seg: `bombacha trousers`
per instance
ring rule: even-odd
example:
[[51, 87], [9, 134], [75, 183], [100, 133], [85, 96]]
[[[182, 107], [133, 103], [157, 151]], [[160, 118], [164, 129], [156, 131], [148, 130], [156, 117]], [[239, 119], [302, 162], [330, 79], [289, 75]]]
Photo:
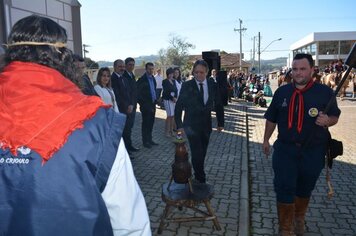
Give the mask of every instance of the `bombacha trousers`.
[[272, 160], [272, 164], [274, 172], [274, 188], [277, 197], [277, 201], [283, 203], [293, 203], [295, 196], [303, 198], [309, 198], [314, 188], [322, 170], [324, 168], [325, 162], [326, 146], [322, 145], [314, 146], [306, 148], [292, 143], [285, 143], [278, 140], [273, 144], [274, 150]]

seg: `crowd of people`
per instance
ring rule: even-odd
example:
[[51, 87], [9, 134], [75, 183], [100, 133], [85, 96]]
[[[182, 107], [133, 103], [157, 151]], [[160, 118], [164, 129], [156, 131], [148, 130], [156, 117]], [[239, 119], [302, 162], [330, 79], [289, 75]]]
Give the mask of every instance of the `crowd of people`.
[[231, 70], [228, 75], [228, 93], [229, 101], [231, 101], [231, 98], [237, 98], [245, 100], [253, 103], [257, 106], [263, 107], [267, 107], [267, 102], [264, 96], [272, 97], [273, 95], [269, 79], [262, 75], [250, 74], [247, 75], [243, 73], [238, 73], [233, 70]]
[[[185, 135], [189, 141], [195, 184], [208, 184], [204, 166], [212, 128], [212, 110], [216, 113], [218, 133], [224, 129], [224, 106], [217, 71], [213, 69], [209, 78], [209, 65], [203, 60], [197, 60], [192, 67], [192, 79], [183, 78], [179, 67], [168, 68], [163, 79], [161, 67], [156, 69], [152, 62], [145, 63], [145, 73], [137, 79], [134, 73], [135, 61], [132, 57], [114, 60], [112, 72], [108, 67], [99, 68], [94, 85], [84, 71], [85, 63], [82, 57], [75, 55], [66, 47], [67, 39], [66, 30], [49, 18], [33, 15], [19, 20], [10, 32], [6, 50], [0, 58], [0, 156], [5, 160], [17, 160], [16, 164], [2, 165], [0, 184], [3, 188], [0, 197], [0, 212], [3, 218], [0, 224], [0, 232], [9, 235], [151, 235], [150, 223], [145, 200], [134, 175], [130, 159], [140, 148], [133, 145], [132, 132], [138, 107], [142, 115], [141, 136], [143, 148], [151, 149], [160, 144], [154, 140], [153, 133], [157, 106], [165, 109], [167, 116], [163, 133], [168, 138]], [[277, 124], [279, 129], [279, 137], [274, 145], [273, 166], [281, 235], [292, 235], [294, 221], [299, 235], [304, 234], [304, 218], [312, 191], [323, 167], [327, 141], [327, 127], [336, 125], [340, 112], [335, 101], [327, 115], [322, 112], [327, 101], [334, 98], [331, 89], [313, 82], [311, 75], [314, 68], [312, 56], [305, 54], [297, 54], [293, 61], [293, 83], [278, 89], [265, 115], [266, 121], [263, 150], [266, 155], [270, 154], [269, 140]], [[265, 96], [273, 97], [269, 79], [255, 74], [246, 74], [232, 70], [226, 77], [228, 99], [234, 98], [243, 99], [261, 107], [267, 107]], [[343, 71], [339, 60], [332, 68], [337, 71]], [[307, 138], [312, 136], [311, 142], [304, 146]]]

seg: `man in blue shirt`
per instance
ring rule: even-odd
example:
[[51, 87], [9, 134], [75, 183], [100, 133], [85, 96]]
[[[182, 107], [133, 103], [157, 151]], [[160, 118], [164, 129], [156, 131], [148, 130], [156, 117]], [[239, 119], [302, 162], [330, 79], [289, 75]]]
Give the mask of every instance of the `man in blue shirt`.
[[[294, 231], [298, 235], [304, 235], [304, 220], [310, 197], [320, 173], [324, 166], [325, 160], [326, 148], [328, 140], [328, 132], [327, 128], [336, 124], [340, 113], [332, 90], [324, 85], [314, 83], [311, 76], [314, 69], [314, 63], [311, 55], [307, 54], [298, 54], [293, 58], [292, 71], [293, 82], [277, 89], [270, 106], [265, 114], [266, 123], [263, 146], [263, 150], [267, 157], [270, 153], [270, 147], [269, 140], [276, 126], [278, 126], [278, 136], [277, 141], [273, 144], [274, 152], [272, 158], [274, 174], [274, 187], [277, 198], [277, 206], [279, 221], [279, 230], [281, 235], [292, 235]], [[334, 102], [327, 115], [322, 112], [326, 107], [330, 99], [334, 99]], [[295, 221], [295, 228], [292, 226]]]
[[146, 72], [137, 82], [137, 101], [140, 106], [140, 110], [142, 114], [142, 136], [143, 146], [147, 148], [151, 148], [153, 144], [154, 145], [159, 145], [152, 140], [152, 132], [154, 123], [155, 115], [156, 110], [155, 105], [157, 103], [156, 88], [156, 82], [153, 76], [154, 68], [154, 63], [148, 62], [145, 66]]

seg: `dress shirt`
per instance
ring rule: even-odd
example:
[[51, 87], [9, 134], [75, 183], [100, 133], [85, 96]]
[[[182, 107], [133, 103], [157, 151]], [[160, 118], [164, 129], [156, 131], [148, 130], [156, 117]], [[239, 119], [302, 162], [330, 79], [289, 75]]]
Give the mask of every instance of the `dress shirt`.
[[151, 93], [152, 101], [153, 103], [156, 99], [156, 94], [154, 86], [154, 81], [153, 83], [154, 78], [151, 74], [151, 76], [147, 74], [146, 75], [148, 79]]
[[125, 87], [126, 89], [126, 82], [124, 77], [123, 76], [123, 75], [118, 74], [120, 73], [114, 72], [118, 77], [118, 78], [122, 80], [123, 84]]
[[198, 89], [200, 90], [200, 85], [198, 84], [203, 83], [204, 97], [204, 104], [206, 104], [208, 100], [209, 95], [208, 88], [207, 80], [206, 78], [203, 82], [202, 80], [201, 82], [196, 79], [195, 80], [197, 84]]
[[163, 77], [157, 74], [155, 77], [156, 82], [157, 86], [156, 84], [157, 89], [162, 89], [162, 85]]

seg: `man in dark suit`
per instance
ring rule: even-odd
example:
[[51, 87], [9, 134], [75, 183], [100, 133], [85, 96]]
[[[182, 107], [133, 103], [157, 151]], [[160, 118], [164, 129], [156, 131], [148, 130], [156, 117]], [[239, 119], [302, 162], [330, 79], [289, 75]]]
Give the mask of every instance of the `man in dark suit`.
[[154, 145], [158, 145], [157, 143], [153, 142], [152, 137], [152, 132], [154, 123], [155, 115], [156, 110], [155, 105], [157, 101], [156, 90], [156, 82], [153, 76], [154, 68], [154, 63], [148, 62], [145, 66], [146, 72], [143, 76], [138, 79], [137, 84], [137, 100], [140, 106], [140, 110], [142, 114], [142, 136], [143, 146], [147, 148], [151, 148], [153, 144]]
[[[210, 136], [212, 129], [212, 123], [211, 112], [215, 105], [217, 121], [218, 121], [218, 131], [222, 131], [224, 124], [224, 110], [216, 83], [211, 79], [206, 79], [209, 70], [208, 65], [204, 60], [199, 60], [194, 63], [193, 70], [194, 79], [184, 82], [175, 108], [175, 119], [179, 132], [183, 132], [183, 128], [188, 139], [191, 151], [195, 180], [201, 183], [206, 183], [206, 175], [204, 169], [204, 163]], [[185, 112], [183, 123], [181, 118], [183, 109]]]
[[111, 80], [112, 86], [118, 106], [118, 108], [120, 112], [127, 115], [125, 126], [123, 133], [123, 137], [125, 144], [126, 148], [129, 152], [134, 151], [131, 147], [131, 138], [129, 137], [128, 128], [129, 124], [128, 123], [129, 118], [128, 118], [132, 112], [133, 108], [133, 106], [131, 103], [131, 99], [129, 95], [130, 91], [130, 86], [129, 82], [123, 75], [125, 71], [125, 65], [123, 60], [118, 59], [114, 61], [113, 68], [114, 66], [114, 71], [111, 76]]
[[133, 58], [129, 57], [125, 59], [125, 69], [126, 69], [123, 74], [124, 80], [127, 85], [128, 83], [128, 88], [126, 88], [129, 97], [129, 101], [126, 116], [127, 114], [127, 117], [124, 131], [123, 132], [123, 136], [126, 146], [127, 150], [133, 152], [140, 150], [132, 145], [131, 134], [135, 119], [137, 102], [137, 88], [135, 76], [133, 72], [135, 65], [135, 61]]
[[76, 73], [78, 73], [82, 79], [81, 84], [82, 82], [82, 87], [81, 89], [83, 93], [83, 94], [91, 96], [94, 95], [94, 96], [98, 96], [90, 79], [87, 74], [84, 73], [84, 71], [86, 67], [85, 61], [82, 57], [77, 54], [74, 54], [73, 56], [74, 64], [76, 68]]

